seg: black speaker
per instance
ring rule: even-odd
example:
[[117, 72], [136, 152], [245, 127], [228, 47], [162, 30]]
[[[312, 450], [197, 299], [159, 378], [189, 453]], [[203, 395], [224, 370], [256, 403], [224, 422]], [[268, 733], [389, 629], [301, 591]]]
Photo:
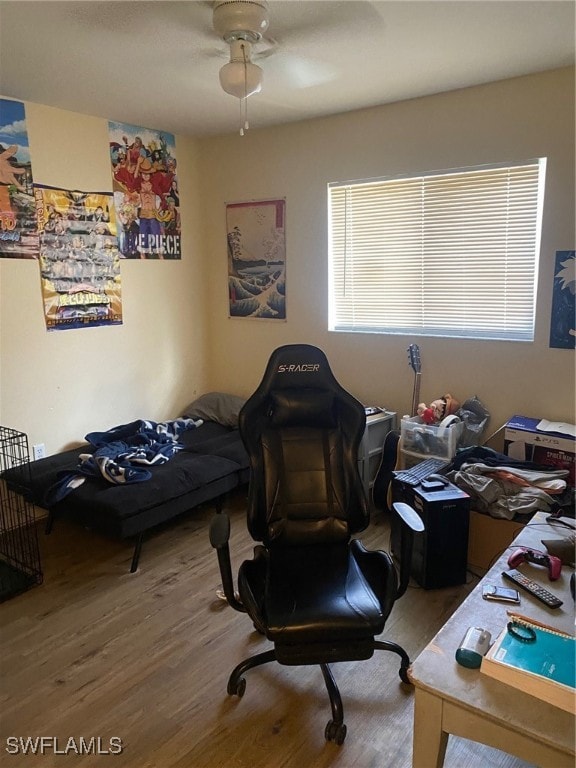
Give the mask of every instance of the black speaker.
[[[459, 585], [466, 582], [469, 526], [470, 496], [454, 485], [449, 483], [437, 490], [425, 490], [418, 486], [414, 487], [393, 479], [392, 492], [395, 501], [404, 501], [413, 507], [422, 518], [425, 528], [424, 532], [415, 535], [411, 574], [417, 583], [425, 589], [431, 589]], [[397, 517], [392, 515], [391, 547], [394, 557], [400, 559], [400, 532]]]

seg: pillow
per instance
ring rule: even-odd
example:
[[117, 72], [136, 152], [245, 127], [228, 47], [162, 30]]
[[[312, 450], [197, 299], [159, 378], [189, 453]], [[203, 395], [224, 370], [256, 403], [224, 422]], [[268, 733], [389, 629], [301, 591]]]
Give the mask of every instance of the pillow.
[[327, 391], [303, 388], [288, 388], [284, 390], [275, 391], [271, 393], [272, 407], [271, 423], [275, 426], [308, 426], [318, 428], [332, 428], [336, 425], [333, 406], [334, 402], [333, 394]]
[[237, 427], [238, 423], [238, 416], [241, 409], [245, 402], [245, 398], [230, 394], [218, 392], [211, 392], [201, 396], [188, 406], [183, 414], [190, 418], [200, 418], [209, 421], [216, 422], [224, 426], [233, 427]]

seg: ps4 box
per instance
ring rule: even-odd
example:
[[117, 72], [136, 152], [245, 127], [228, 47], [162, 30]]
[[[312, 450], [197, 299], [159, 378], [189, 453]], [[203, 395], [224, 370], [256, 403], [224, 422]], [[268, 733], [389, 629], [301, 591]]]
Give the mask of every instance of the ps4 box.
[[506, 423], [504, 435], [504, 451], [506, 455], [518, 459], [548, 466], [552, 469], [563, 469], [568, 470], [569, 474], [566, 479], [568, 485], [572, 487], [576, 486], [576, 441], [574, 425], [515, 415]]

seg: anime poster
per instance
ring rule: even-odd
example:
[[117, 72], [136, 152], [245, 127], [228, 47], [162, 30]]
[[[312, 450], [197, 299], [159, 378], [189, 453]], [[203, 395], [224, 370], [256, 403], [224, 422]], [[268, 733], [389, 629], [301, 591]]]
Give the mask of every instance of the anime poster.
[[229, 311], [231, 317], [248, 317], [286, 320], [286, 292], [285, 199], [226, 204], [226, 213], [228, 257]]
[[118, 242], [121, 258], [160, 259], [181, 259], [180, 203], [176, 170], [175, 137], [168, 133], [109, 121], [110, 152], [113, 180], [114, 200], [118, 229]]
[[39, 242], [34, 201], [32, 171], [26, 126], [24, 103], [0, 98], [0, 257], [9, 258], [38, 258]]
[[122, 324], [122, 313], [120, 266], [113, 201], [111, 193], [91, 193], [64, 190], [35, 184], [36, 209], [40, 236], [40, 267], [47, 331]]
[[576, 251], [556, 251], [552, 305], [550, 335], [550, 347], [569, 349], [576, 349]]

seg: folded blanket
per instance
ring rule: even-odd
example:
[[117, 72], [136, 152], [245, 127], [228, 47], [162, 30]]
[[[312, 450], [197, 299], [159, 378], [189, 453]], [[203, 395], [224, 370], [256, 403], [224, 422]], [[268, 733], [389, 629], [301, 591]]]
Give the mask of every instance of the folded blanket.
[[142, 420], [138, 420], [125, 425], [120, 425], [104, 432], [93, 432], [86, 435], [85, 439], [97, 449], [91, 454], [80, 454], [78, 465], [73, 472], [60, 473], [57, 481], [46, 492], [44, 502], [47, 507], [52, 506], [82, 484], [87, 477], [101, 477], [113, 484], [125, 484], [142, 482], [151, 478], [151, 472], [144, 466], [153, 466], [165, 463], [177, 452], [184, 448], [178, 441], [178, 436], [188, 429], [196, 428], [204, 422], [200, 419], [179, 419], [160, 423]]

